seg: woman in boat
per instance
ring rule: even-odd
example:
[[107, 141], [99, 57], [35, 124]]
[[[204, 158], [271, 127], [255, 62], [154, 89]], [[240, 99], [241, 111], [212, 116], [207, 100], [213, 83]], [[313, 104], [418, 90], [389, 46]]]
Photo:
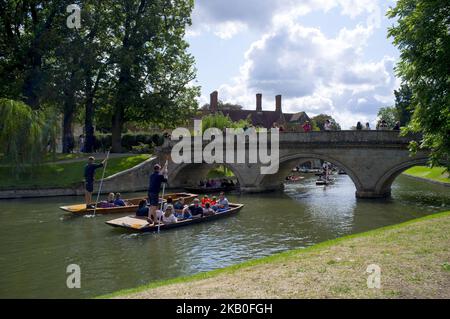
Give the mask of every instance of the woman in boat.
[[203, 209], [203, 216], [208, 216], [215, 215], [215, 212], [211, 207], [209, 202], [208, 201], [205, 205], [205, 207]]
[[121, 200], [121, 195], [120, 193], [116, 193], [115, 196], [114, 205], [117, 206], [127, 206], [126, 202], [122, 199]]
[[166, 210], [168, 205], [171, 204], [169, 205], [173, 205], [173, 198], [170, 196], [169, 196], [163, 206], [163, 211], [165, 211]]
[[147, 205], [147, 201], [144, 199], [139, 202], [138, 208], [136, 212], [136, 216], [147, 217], [149, 217], [149, 209]]
[[173, 210], [174, 212], [173, 206], [172, 204], [168, 204], [164, 213], [162, 217], [162, 220], [164, 224], [168, 224], [175, 223], [177, 222], [177, 218], [175, 216]]

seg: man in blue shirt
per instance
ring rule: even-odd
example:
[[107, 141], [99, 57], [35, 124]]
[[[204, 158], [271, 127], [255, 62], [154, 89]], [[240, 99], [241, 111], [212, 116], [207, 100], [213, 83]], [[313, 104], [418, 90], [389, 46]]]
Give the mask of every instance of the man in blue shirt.
[[88, 162], [85, 167], [84, 169], [85, 187], [85, 195], [86, 207], [89, 208], [93, 208], [92, 201], [92, 195], [94, 183], [95, 171], [97, 169], [104, 166], [105, 159], [99, 164], [94, 163], [95, 159], [93, 156], [89, 157]]
[[161, 167], [158, 163], [154, 167], [154, 172], [150, 175], [149, 182], [148, 195], [148, 199], [150, 206], [150, 216], [153, 220], [154, 226], [158, 222], [157, 219], [156, 212], [158, 208], [159, 204], [159, 193], [161, 188], [161, 184], [167, 182], [167, 177], [164, 175], [167, 175], [167, 161], [164, 167], [161, 171]]

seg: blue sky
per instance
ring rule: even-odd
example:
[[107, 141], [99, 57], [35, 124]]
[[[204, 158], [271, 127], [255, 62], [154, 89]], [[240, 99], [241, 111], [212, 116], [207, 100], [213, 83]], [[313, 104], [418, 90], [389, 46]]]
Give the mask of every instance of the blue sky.
[[369, 122], [374, 126], [379, 107], [393, 105], [393, 90], [400, 85], [393, 69], [398, 58], [398, 51], [387, 37], [387, 27], [393, 23], [384, 16], [388, 7], [395, 5], [394, 1], [356, 0], [196, 0], [193, 16], [193, 25], [188, 30], [186, 38], [190, 45], [190, 51], [195, 57], [198, 71], [196, 83], [202, 87], [201, 104], [208, 102], [210, 92], [218, 90], [220, 99], [226, 102], [238, 103], [249, 109], [255, 108], [255, 93], [263, 93], [263, 109], [274, 109], [275, 94], [283, 94], [283, 112], [305, 111], [311, 116], [323, 113], [330, 114], [345, 128], [349, 128], [358, 121]]

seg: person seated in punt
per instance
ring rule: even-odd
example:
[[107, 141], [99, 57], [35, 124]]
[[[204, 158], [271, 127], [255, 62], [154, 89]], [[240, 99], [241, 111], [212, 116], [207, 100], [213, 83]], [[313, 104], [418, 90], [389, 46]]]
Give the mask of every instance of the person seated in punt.
[[176, 213], [175, 216], [179, 219], [190, 219], [192, 218], [192, 214], [191, 214], [188, 206], [186, 204], [185, 206], [182, 210], [181, 213]]
[[224, 192], [221, 192], [219, 196], [219, 199], [216, 205], [217, 209], [217, 212], [223, 212], [228, 210], [229, 208], [229, 204], [228, 200], [225, 196]]
[[170, 224], [175, 223], [177, 222], [177, 218], [174, 214], [173, 204], [168, 204], [164, 213], [162, 217], [162, 220], [164, 224]]
[[180, 214], [181, 210], [185, 207], [185, 201], [183, 197], [179, 197], [181, 198], [178, 198], [174, 205], [173, 204], [175, 212], [179, 212]]
[[203, 214], [204, 216], [208, 216], [215, 215], [216, 214], [214, 210], [211, 207], [209, 202], [207, 203], [206, 203], [204, 208], [203, 209]]
[[139, 202], [137, 211], [136, 212], [136, 216], [144, 217], [148, 217], [149, 215], [149, 209], [147, 205], [147, 201], [144, 199]]
[[114, 205], [117, 206], [127, 206], [127, 204], [122, 198], [121, 200], [121, 195], [120, 193], [116, 193], [115, 196]]
[[208, 195], [204, 195], [201, 201], [202, 208], [203, 206], [204, 208], [206, 203], [210, 203], [210, 199], [209, 199]]
[[114, 203], [115, 199], [115, 194], [113, 193], [109, 193], [106, 201], [103, 201], [99, 202], [98, 206], [96, 207], [101, 208], [106, 208], [115, 207]]
[[198, 198], [195, 198], [193, 201], [193, 202], [188, 208], [189, 211], [192, 216], [195, 217], [200, 215], [200, 217], [203, 217], [203, 209]]
[[163, 211], [165, 211], [166, 210], [168, 205], [171, 204], [169, 205], [173, 205], [173, 198], [170, 196], [169, 196], [163, 206]]
[[214, 209], [215, 205], [216, 207], [217, 201], [217, 197], [215, 196], [213, 196], [210, 201], [210, 207]]

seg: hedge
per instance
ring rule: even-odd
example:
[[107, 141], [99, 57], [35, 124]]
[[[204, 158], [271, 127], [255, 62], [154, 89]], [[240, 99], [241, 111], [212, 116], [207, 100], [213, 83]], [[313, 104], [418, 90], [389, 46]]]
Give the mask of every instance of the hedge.
[[[144, 144], [149, 146], [151, 148], [155, 146], [159, 146], [163, 144], [164, 138], [162, 134], [128, 133], [122, 134], [121, 144], [124, 151], [130, 152], [134, 149], [132, 147], [141, 146]], [[105, 134], [99, 133], [95, 135], [95, 150], [105, 150], [111, 147], [112, 143], [111, 133]]]

